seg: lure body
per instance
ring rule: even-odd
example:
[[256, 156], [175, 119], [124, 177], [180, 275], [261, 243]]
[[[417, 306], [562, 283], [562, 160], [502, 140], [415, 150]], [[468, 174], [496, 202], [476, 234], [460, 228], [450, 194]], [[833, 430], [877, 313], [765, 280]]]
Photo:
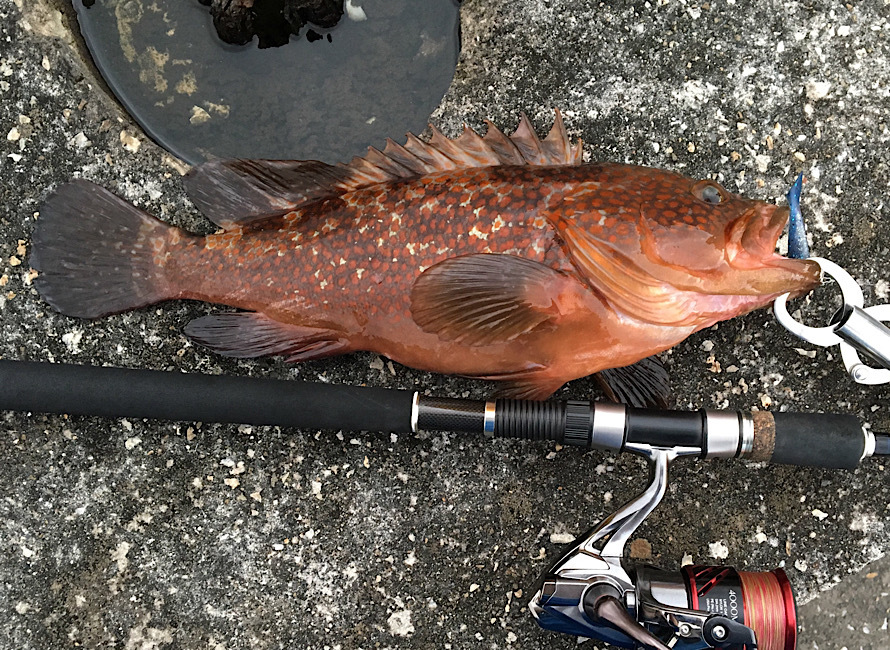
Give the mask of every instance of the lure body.
[[790, 213], [789, 224], [788, 251], [788, 257], [796, 259], [806, 259], [810, 257], [805, 224], [800, 206], [800, 198], [803, 182], [803, 174], [800, 173], [786, 196], [788, 201]]

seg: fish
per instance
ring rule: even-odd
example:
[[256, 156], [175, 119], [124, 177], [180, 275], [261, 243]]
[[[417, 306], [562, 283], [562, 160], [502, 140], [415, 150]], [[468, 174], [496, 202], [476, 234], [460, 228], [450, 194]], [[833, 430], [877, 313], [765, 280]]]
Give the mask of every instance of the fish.
[[800, 207], [800, 197], [804, 180], [802, 172], [795, 181], [786, 196], [788, 201], [790, 213], [788, 243], [788, 257], [796, 259], [806, 259], [810, 257], [805, 224]]
[[818, 285], [820, 272], [815, 262], [783, 258], [774, 250], [788, 218], [789, 209], [735, 195], [711, 179], [695, 180], [671, 171], [611, 162], [584, 162], [581, 140], [570, 141], [558, 109], [551, 130], [542, 140], [524, 114], [510, 136], [489, 122], [484, 136], [469, 127], [452, 140], [433, 127], [429, 142], [410, 134], [403, 146], [391, 140], [346, 164], [280, 160], [214, 160], [195, 167], [183, 178], [191, 202], [220, 229], [206, 237], [169, 225], [96, 184], [79, 178], [56, 189], [41, 208], [32, 239], [31, 267], [38, 272], [34, 284], [45, 302], [64, 315], [94, 319], [174, 299], [205, 301], [235, 309], [196, 318], [185, 326], [185, 335], [216, 353], [244, 359], [275, 355], [296, 362], [367, 350], [420, 370], [494, 380], [509, 397], [541, 400], [571, 380], [595, 374], [609, 398], [635, 405], [664, 405], [671, 396], [666, 371], [657, 356], [705, 327], [767, 305], [784, 293], [800, 294]]

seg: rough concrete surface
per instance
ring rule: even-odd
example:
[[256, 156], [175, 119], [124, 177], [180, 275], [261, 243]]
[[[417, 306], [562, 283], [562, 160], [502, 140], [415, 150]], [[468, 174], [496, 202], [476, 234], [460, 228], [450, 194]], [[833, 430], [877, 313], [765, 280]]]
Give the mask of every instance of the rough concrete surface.
[[884, 649], [888, 644], [888, 620], [890, 616], [890, 558], [885, 557], [869, 565], [837, 586], [798, 609], [802, 637], [808, 641], [800, 645], [804, 648], [838, 648], [845, 647], [850, 650]]
[[[559, 551], [562, 537], [579, 533], [642, 488], [646, 467], [637, 459], [535, 444], [442, 434], [400, 436], [6, 413], [0, 438], [0, 602], [0, 648], [112, 647], [117, 648], [574, 648], [577, 640], [538, 630], [525, 608], [534, 580]], [[591, 158], [661, 166], [699, 177], [714, 176], [735, 192], [771, 200], [782, 196], [799, 170], [808, 175], [803, 198], [815, 253], [831, 257], [858, 278], [869, 302], [888, 300], [888, 113], [890, 109], [890, 5], [881, 0], [844, 5], [829, 1], [599, 2], [559, 0], [467, 0], [462, 9], [464, 48], [456, 78], [434, 119], [452, 134], [464, 120], [478, 127], [486, 116], [505, 129], [525, 110], [541, 131], [550, 126], [552, 106], [562, 107], [570, 133], [583, 137]], [[205, 231], [210, 227], [184, 198], [177, 163], [142, 135], [106, 96], [72, 45], [67, 22], [44, 0], [0, 0], [0, 286], [0, 356], [7, 358], [275, 377], [427, 389], [436, 394], [486, 396], [489, 385], [412, 371], [367, 353], [289, 368], [276, 360], [241, 362], [221, 358], [189, 344], [181, 332], [187, 320], [210, 311], [206, 304], [172, 303], [90, 323], [61, 316], [41, 301], [30, 285], [29, 238], [41, 201], [55, 185], [78, 175], [105, 185], [174, 224]], [[752, 571], [784, 566], [802, 603], [861, 569], [890, 547], [889, 483], [884, 463], [873, 459], [854, 472], [678, 461], [664, 502], [636, 534], [651, 544], [651, 561], [673, 569], [686, 554], [701, 563], [729, 563]], [[764, 310], [699, 333], [666, 355], [680, 406], [822, 410], [855, 413], [877, 430], [889, 430], [888, 388], [855, 386], [846, 376], [835, 353], [796, 342]], [[804, 624], [800, 648], [886, 648], [885, 610], [867, 622], [871, 635], [854, 637], [841, 616], [828, 630]], [[576, 381], [559, 396], [583, 397], [596, 392], [590, 381]], [[887, 588], [884, 577], [875, 581], [872, 602]]]

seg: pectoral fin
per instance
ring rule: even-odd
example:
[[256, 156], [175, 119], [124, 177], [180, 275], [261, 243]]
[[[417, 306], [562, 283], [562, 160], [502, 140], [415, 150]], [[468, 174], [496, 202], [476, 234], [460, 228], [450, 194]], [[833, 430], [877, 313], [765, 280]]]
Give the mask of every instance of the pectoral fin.
[[443, 340], [478, 346], [508, 342], [541, 327], [547, 327], [559, 314], [557, 296], [577, 281], [560, 272], [533, 261], [511, 255], [493, 254], [477, 254], [448, 259], [427, 269], [415, 282], [411, 294], [411, 313], [416, 323], [425, 331], [436, 334]]
[[191, 321], [185, 328], [186, 336], [222, 355], [239, 358], [254, 358], [264, 356], [283, 356], [289, 362], [307, 361], [335, 355], [348, 351], [348, 341], [340, 333], [325, 329], [297, 326], [279, 322], [260, 313], [252, 312], [233, 312], [205, 316]]
[[671, 399], [669, 376], [666, 369], [657, 357], [653, 356], [643, 359], [629, 366], [601, 371], [594, 376], [610, 400], [635, 407], [646, 408], [669, 408]]

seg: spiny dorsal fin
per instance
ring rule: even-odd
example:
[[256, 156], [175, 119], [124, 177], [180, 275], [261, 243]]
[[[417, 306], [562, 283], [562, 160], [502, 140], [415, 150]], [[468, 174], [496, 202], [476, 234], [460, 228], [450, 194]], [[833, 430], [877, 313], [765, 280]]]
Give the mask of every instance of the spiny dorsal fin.
[[380, 183], [441, 171], [501, 165], [571, 165], [582, 163], [582, 144], [580, 139], [573, 144], [568, 139], [560, 111], [556, 108], [554, 125], [543, 141], [538, 137], [527, 116], [522, 114], [519, 125], [512, 135], [507, 136], [490, 122], [486, 121], [488, 128], [484, 137], [465, 125], [462, 135], [450, 140], [432, 125], [432, 138], [426, 144], [410, 134], [404, 148], [389, 139], [383, 151], [371, 148], [366, 156], [354, 158], [349, 164], [337, 166], [347, 173], [347, 178], [336, 185], [345, 191]]
[[257, 160], [234, 160], [212, 161], [194, 168], [185, 178], [186, 190], [197, 207], [216, 224], [224, 228], [246, 225], [257, 220], [286, 213], [308, 203], [368, 186], [437, 172], [502, 165], [571, 165], [582, 163], [582, 145], [580, 139], [573, 144], [568, 139], [560, 112], [556, 109], [554, 123], [548, 135], [541, 141], [524, 113], [514, 134], [507, 136], [489, 121], [484, 137], [468, 127], [456, 139], [449, 139], [433, 126], [430, 142], [424, 142], [409, 133], [404, 147], [388, 139], [383, 151], [370, 147], [366, 156], [354, 158], [350, 163], [333, 166], [315, 161]]

